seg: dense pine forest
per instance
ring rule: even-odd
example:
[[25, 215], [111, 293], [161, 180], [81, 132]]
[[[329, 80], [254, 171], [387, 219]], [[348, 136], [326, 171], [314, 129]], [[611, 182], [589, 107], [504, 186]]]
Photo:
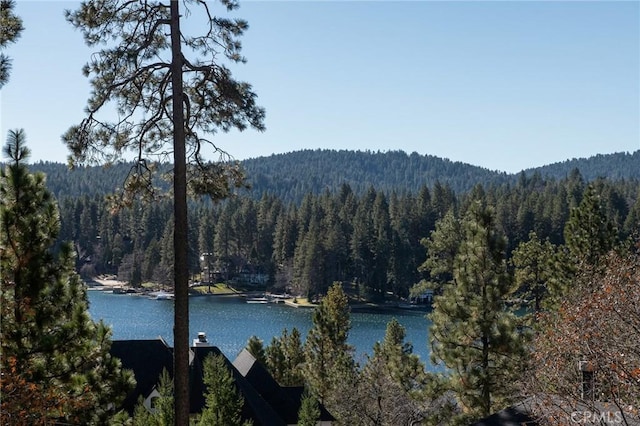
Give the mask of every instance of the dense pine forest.
[[[436, 228], [436, 224], [450, 212], [461, 219], [473, 199], [483, 198], [495, 210], [497, 227], [507, 238], [506, 257], [533, 232], [540, 239], [559, 246], [565, 242], [564, 230], [572, 208], [578, 206], [587, 187], [593, 187], [621, 239], [637, 230], [640, 214], [638, 174], [639, 154], [616, 154], [566, 162], [512, 175], [416, 154], [333, 151], [302, 151], [243, 162], [250, 189], [240, 190], [236, 197], [217, 203], [204, 199], [190, 201], [189, 269], [194, 278], [209, 270], [216, 280], [266, 280], [268, 287], [285, 288], [302, 295], [324, 294], [333, 281], [356, 283], [362, 298], [379, 301], [391, 296], [408, 297], [411, 287], [430, 276], [430, 268], [424, 265], [427, 255], [426, 240]], [[73, 241], [78, 254], [78, 270], [85, 276], [109, 273], [138, 286], [147, 280], [172, 285], [172, 208], [169, 200], [148, 204], [139, 202], [129, 209], [112, 212], [103, 195], [120, 187], [131, 165], [121, 164], [109, 169], [93, 168], [71, 171], [58, 164], [40, 163], [31, 167], [47, 173], [47, 185], [59, 200], [62, 228], [59, 241]], [[615, 179], [603, 174], [606, 170], [615, 171]]]
[[[431, 188], [437, 183], [445, 184], [457, 193], [467, 192], [479, 183], [485, 186], [517, 182], [520, 174], [509, 174], [436, 157], [414, 153], [408, 154], [401, 151], [385, 152], [338, 151], [332, 150], [305, 150], [284, 154], [278, 154], [241, 161], [250, 190], [242, 194], [259, 200], [264, 193], [274, 195], [284, 202], [295, 201], [298, 205], [308, 193], [319, 194], [327, 189], [331, 192], [337, 192], [344, 183], [348, 184], [356, 194], [363, 194], [372, 186], [387, 193], [391, 191], [416, 193], [424, 186]], [[132, 170], [132, 164], [120, 163], [109, 168], [97, 167], [88, 167], [70, 172], [65, 164], [40, 162], [32, 166], [32, 170], [44, 172], [48, 177], [48, 188], [57, 198], [100, 195], [115, 192], [122, 188], [124, 177]], [[631, 154], [623, 153], [600, 155], [585, 159], [574, 159], [523, 171], [528, 177], [537, 174], [544, 178], [564, 179], [577, 168], [586, 182], [602, 177], [613, 180], [640, 179], [640, 150]], [[159, 186], [167, 188], [166, 183], [156, 182]], [[170, 172], [170, 165], [165, 165], [163, 170]]]

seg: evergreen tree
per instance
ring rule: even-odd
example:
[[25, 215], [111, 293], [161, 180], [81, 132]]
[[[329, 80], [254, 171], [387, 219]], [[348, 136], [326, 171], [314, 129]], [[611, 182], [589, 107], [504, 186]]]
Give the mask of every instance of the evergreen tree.
[[[204, 16], [202, 33], [194, 35], [181, 29], [180, 2], [134, 2], [119, 0], [103, 0], [98, 2], [83, 2], [76, 11], [66, 11], [66, 19], [82, 32], [86, 43], [91, 47], [100, 47], [83, 70], [84, 74], [91, 77], [92, 93], [88, 101], [86, 118], [78, 125], [72, 127], [62, 136], [71, 152], [70, 161], [71, 165], [104, 162], [113, 164], [132, 151], [136, 160], [126, 182], [123, 203], [131, 203], [131, 195], [141, 191], [147, 195], [154, 196], [153, 178], [158, 159], [164, 160], [167, 152], [173, 153], [174, 257], [175, 304], [174, 313], [175, 423], [182, 426], [189, 421], [189, 314], [188, 291], [189, 242], [187, 200], [187, 190], [208, 195], [217, 200], [228, 196], [234, 187], [243, 185], [244, 177], [236, 162], [207, 162], [202, 156], [206, 145], [223, 154], [205, 135], [236, 129], [242, 131], [248, 126], [264, 131], [264, 109], [256, 105], [256, 95], [249, 84], [235, 80], [221, 57], [232, 63], [244, 63], [239, 39], [248, 27], [247, 21], [235, 18], [214, 17], [207, 2], [191, 2]], [[113, 122], [100, 118], [100, 111], [109, 104], [115, 104], [118, 118]], [[236, 1], [220, 0], [229, 13], [239, 6]]]
[[441, 219], [436, 222], [435, 230], [431, 232], [429, 238], [424, 238], [420, 243], [426, 248], [427, 254], [425, 262], [419, 266], [420, 270], [428, 273], [432, 282], [432, 286], [438, 289], [445, 283], [449, 282], [452, 278], [454, 260], [461, 242], [461, 237], [460, 222], [455, 216], [453, 210], [449, 210]]
[[375, 286], [374, 282], [376, 273], [375, 261], [376, 249], [375, 245], [376, 241], [376, 228], [373, 221], [372, 215], [374, 202], [376, 197], [376, 193], [373, 187], [370, 187], [367, 193], [360, 201], [355, 214], [352, 220], [353, 231], [351, 235], [351, 254], [354, 270], [354, 278], [359, 288], [359, 293], [366, 298], [368, 298], [374, 295]]
[[429, 409], [428, 399], [426, 393], [429, 378], [425, 371], [425, 366], [416, 355], [412, 353], [412, 345], [405, 342], [405, 329], [393, 318], [388, 324], [383, 342], [375, 342], [373, 356], [369, 358], [360, 375], [358, 411], [362, 420], [360, 424], [383, 425], [410, 424], [427, 416]]
[[313, 313], [312, 318], [313, 327], [309, 330], [305, 345], [304, 377], [313, 395], [336, 416], [348, 423], [350, 413], [349, 404], [350, 398], [354, 396], [349, 387], [355, 386], [356, 368], [352, 354], [354, 349], [347, 343], [348, 333], [350, 329], [350, 316], [347, 296], [339, 283], [334, 283]]
[[519, 290], [521, 297], [524, 297], [529, 310], [536, 314], [542, 310], [543, 303], [555, 281], [561, 279], [561, 271], [557, 263], [558, 257], [557, 252], [557, 248], [547, 240], [541, 241], [535, 232], [529, 233], [529, 240], [520, 243], [512, 255], [512, 262], [514, 269], [514, 276], [516, 286]]
[[311, 301], [315, 295], [323, 293], [326, 288], [326, 283], [323, 247], [321, 243], [320, 226], [318, 222], [314, 219], [309, 226], [307, 232], [300, 234], [302, 238], [299, 241], [294, 254], [294, 270], [296, 285], [297, 294], [303, 294]]
[[435, 215], [436, 220], [443, 218], [448, 211], [455, 210], [457, 200], [454, 192], [449, 185], [444, 185], [440, 182], [436, 181], [433, 188], [431, 197], [432, 209]]
[[214, 219], [210, 210], [204, 210], [201, 214], [198, 229], [198, 257], [202, 256], [204, 260], [200, 266], [201, 271], [206, 267], [206, 274], [203, 273], [201, 280], [209, 282], [211, 285], [210, 278], [213, 279], [212, 271], [213, 267], [212, 256], [213, 258], [213, 248], [215, 232], [214, 231]]
[[391, 239], [391, 232], [389, 212], [389, 207], [383, 192], [378, 192], [373, 205], [372, 218], [372, 222], [375, 234], [373, 247], [374, 251], [372, 280], [370, 286], [373, 291], [374, 295], [373, 299], [377, 301], [383, 301], [386, 294], [388, 282], [388, 274]]
[[249, 353], [260, 363], [265, 366], [267, 365], [267, 360], [263, 342], [264, 341], [253, 334], [248, 340], [246, 348]]
[[304, 382], [302, 367], [305, 360], [305, 355], [301, 341], [301, 336], [297, 328], [294, 327], [290, 333], [284, 328], [281, 338], [274, 336], [271, 343], [266, 349], [266, 365], [274, 379], [282, 386], [302, 386]]
[[388, 369], [388, 372], [391, 378], [400, 385], [403, 390], [413, 396], [417, 396], [423, 389], [426, 377], [424, 364], [422, 363], [417, 355], [413, 354], [413, 346], [410, 342], [405, 342], [406, 333], [405, 329], [394, 317], [387, 325], [383, 343], [376, 342], [374, 346], [374, 356], [382, 359]]
[[452, 281], [445, 286], [443, 294], [434, 298], [434, 310], [429, 316], [431, 320], [430, 339], [432, 350], [432, 360], [436, 363], [443, 363], [449, 370], [449, 386], [456, 393], [459, 403], [464, 407], [466, 420], [483, 417], [505, 407], [513, 394], [512, 387], [524, 360], [524, 337], [518, 331], [518, 321], [506, 302], [513, 293], [514, 287], [506, 269], [504, 254], [505, 240], [495, 231], [495, 221], [492, 211], [477, 200], [470, 207], [462, 223], [462, 240], [454, 261]]
[[274, 233], [274, 239], [273, 256], [274, 260], [278, 265], [282, 265], [289, 259], [293, 259], [297, 239], [298, 237], [297, 232], [298, 228], [297, 223], [297, 213], [294, 207], [291, 207], [286, 210], [281, 212], [276, 222]]
[[233, 264], [232, 259], [233, 250], [232, 245], [231, 212], [230, 204], [233, 204], [233, 199], [230, 202], [225, 204], [218, 218], [214, 240], [214, 253], [216, 269], [220, 270], [223, 274], [225, 281], [228, 281], [231, 276]]
[[29, 155], [23, 130], [9, 132], [4, 152], [9, 161], [0, 174], [0, 222], [3, 228], [0, 234], [1, 310], [2, 424], [18, 423], [43, 424], [59, 419], [76, 423], [103, 422], [111, 415], [133, 385], [131, 376], [121, 371], [119, 361], [109, 355], [111, 331], [101, 322], [96, 324], [89, 317], [86, 290], [75, 270], [74, 253], [68, 244], [62, 245], [56, 257], [50, 252], [60, 228], [58, 211], [52, 196], [46, 189], [44, 175], [29, 173], [26, 164]]
[[566, 244], [574, 262], [577, 265], [583, 262], [587, 265], [595, 265], [600, 257], [614, 247], [618, 241], [617, 231], [605, 213], [599, 195], [596, 191], [594, 186], [590, 184], [585, 191], [581, 201], [577, 207], [571, 210], [569, 219], [565, 226], [564, 232]]
[[257, 254], [257, 263], [266, 273], [267, 271], [272, 279], [274, 269], [273, 262], [274, 240], [277, 218], [282, 208], [282, 204], [279, 200], [272, 196], [263, 195], [258, 205], [257, 218], [257, 238], [254, 249]]
[[322, 243], [325, 256], [324, 262], [325, 266], [326, 282], [342, 281], [346, 279], [346, 273], [348, 262], [348, 241], [343, 230], [343, 226], [338, 215], [339, 211], [334, 197], [330, 199], [323, 200], [325, 212], [321, 227], [324, 231], [324, 237]]
[[[21, 19], [12, 12], [16, 3], [12, 0], [0, 0], [0, 28], [2, 29], [0, 32], [0, 49], [6, 48], [8, 44], [14, 42], [19, 38], [23, 28]], [[0, 89], [8, 82], [11, 66], [11, 62], [10, 58], [0, 52]]]
[[[409, 287], [419, 279], [416, 263], [424, 260], [425, 253], [419, 243], [421, 236], [428, 234], [420, 232], [420, 221], [416, 219], [429, 215], [426, 210], [414, 214], [415, 204], [414, 198], [410, 195], [400, 198], [394, 191], [390, 197], [389, 210], [391, 225], [391, 238], [389, 252], [388, 279], [393, 293], [398, 296], [405, 297], [409, 295]], [[425, 205], [428, 210], [428, 199], [424, 199], [424, 203], [420, 203], [419, 206]], [[428, 197], [428, 191], [424, 192]]]
[[627, 216], [625, 219], [623, 228], [626, 235], [630, 235], [634, 238], [638, 238], [640, 231], [640, 192], [636, 194], [636, 200], [631, 207]]
[[206, 402], [199, 421], [200, 426], [236, 426], [245, 425], [248, 423], [242, 421], [241, 413], [244, 400], [236, 388], [234, 378], [226, 363], [223, 355], [208, 355], [204, 362], [204, 381], [206, 388], [205, 398]]
[[[152, 397], [152, 405], [150, 411], [144, 404], [143, 396], [141, 396], [134, 410], [132, 421], [132, 426], [162, 426], [174, 424], [174, 408], [173, 385], [172, 380], [166, 369], [163, 369], [157, 385], [158, 396]], [[127, 425], [127, 422], [122, 423]]]
[[318, 402], [316, 398], [305, 388], [302, 396], [301, 405], [298, 414], [298, 426], [316, 426], [320, 419], [320, 410]]

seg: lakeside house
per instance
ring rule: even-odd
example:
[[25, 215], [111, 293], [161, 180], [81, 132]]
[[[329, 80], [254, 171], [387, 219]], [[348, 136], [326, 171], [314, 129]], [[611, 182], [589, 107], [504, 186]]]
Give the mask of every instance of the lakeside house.
[[[200, 414], [205, 406], [204, 361], [209, 354], [222, 355], [228, 368], [232, 372], [237, 390], [243, 398], [242, 416], [243, 420], [250, 420], [255, 425], [274, 426], [297, 425], [303, 390], [303, 387], [288, 387], [280, 386], [260, 363], [245, 349], [232, 362], [216, 347], [207, 343], [205, 333], [199, 333], [190, 350], [190, 414]], [[110, 351], [111, 355], [120, 359], [124, 368], [132, 370], [137, 382], [136, 387], [126, 397], [122, 404], [123, 409], [132, 415], [140, 397], [144, 399], [144, 405], [149, 411], [153, 411], [154, 399], [159, 396], [157, 387], [161, 373], [165, 369], [173, 377], [173, 349], [160, 337], [156, 339], [144, 340], [114, 340]], [[319, 425], [330, 426], [335, 419], [321, 404]]]
[[640, 426], [640, 420], [637, 409], [630, 405], [620, 403], [620, 401], [601, 401], [596, 396], [595, 366], [592, 362], [583, 360], [578, 362], [577, 367], [580, 380], [575, 384], [580, 393], [576, 398], [553, 395], [538, 395], [530, 396], [522, 401], [510, 406], [472, 424], [471, 426], [535, 426], [545, 424], [590, 424], [609, 425], [620, 424]]

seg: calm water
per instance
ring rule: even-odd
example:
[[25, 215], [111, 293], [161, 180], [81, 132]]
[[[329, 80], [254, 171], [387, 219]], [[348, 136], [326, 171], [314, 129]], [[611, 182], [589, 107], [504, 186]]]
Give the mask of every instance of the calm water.
[[[235, 297], [190, 297], [190, 333], [194, 338], [199, 330], [206, 332], [209, 341], [220, 348], [231, 360], [242, 350], [251, 336], [256, 335], [264, 341], [265, 345], [269, 344], [273, 336], [280, 336], [284, 328], [291, 329], [296, 326], [304, 338], [311, 325], [311, 309], [293, 308], [278, 304], [246, 304], [243, 299]], [[114, 339], [152, 339], [161, 336], [171, 345], [173, 344], [173, 302], [166, 300], [154, 300], [146, 297], [133, 295], [120, 295], [99, 291], [89, 291], [90, 313], [94, 320], [103, 319], [105, 323], [111, 326]], [[374, 343], [383, 339], [387, 323], [394, 317], [405, 327], [407, 336], [405, 341], [413, 343], [415, 353], [429, 366], [429, 353], [427, 345], [427, 335], [429, 323], [424, 312], [399, 311], [391, 313], [371, 313], [351, 312], [352, 327], [348, 342], [356, 347], [356, 360], [362, 363], [365, 353], [371, 354]]]

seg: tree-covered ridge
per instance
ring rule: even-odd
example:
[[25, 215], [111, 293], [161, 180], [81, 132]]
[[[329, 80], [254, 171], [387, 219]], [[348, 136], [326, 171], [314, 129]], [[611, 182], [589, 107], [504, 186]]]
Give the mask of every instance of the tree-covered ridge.
[[567, 176], [571, 170], [579, 169], [583, 176], [588, 182], [600, 178], [608, 178], [613, 180], [626, 179], [640, 179], [640, 150], [631, 153], [623, 152], [608, 154], [600, 154], [587, 158], [576, 158], [531, 169], [524, 170], [527, 174], [537, 172], [546, 177], [550, 177], [561, 179]]
[[[258, 200], [266, 192], [286, 202], [294, 201], [298, 204], [308, 192], [319, 194], [326, 190], [337, 192], [343, 183], [347, 183], [356, 194], [363, 194], [371, 186], [389, 193], [394, 190], [400, 193], [409, 192], [417, 193], [422, 186], [433, 187], [437, 182], [448, 186], [457, 193], [467, 192], [477, 184], [489, 185], [516, 184], [521, 174], [508, 174], [427, 155], [407, 154], [401, 151], [383, 152], [367, 152], [340, 150], [306, 150], [246, 160], [241, 162], [252, 189], [246, 193]], [[124, 179], [132, 169], [132, 163], [116, 164], [107, 169], [100, 167], [87, 167], [69, 171], [62, 163], [40, 162], [31, 167], [46, 174], [48, 188], [57, 198], [101, 195], [122, 191]], [[571, 160], [524, 171], [525, 175], [530, 177], [537, 174], [545, 178], [564, 179], [577, 169], [586, 182], [601, 178], [614, 180], [627, 179], [640, 179], [640, 150], [632, 154], [622, 153], [595, 156], [588, 159]], [[172, 167], [166, 164], [159, 169], [168, 172]]]
[[458, 192], [467, 191], [478, 183], [501, 183], [509, 180], [506, 174], [459, 162], [455, 162], [430, 155], [408, 154], [402, 151], [379, 152], [339, 150], [304, 150], [285, 154], [279, 154], [247, 160], [243, 162], [249, 180], [256, 192], [261, 193], [267, 191], [277, 194], [286, 201], [300, 199], [300, 189], [304, 193], [308, 192], [319, 193], [327, 189], [334, 191], [344, 183], [348, 183], [357, 194], [365, 192], [371, 185], [381, 190], [416, 191], [423, 185], [432, 186], [437, 182], [445, 183]]

